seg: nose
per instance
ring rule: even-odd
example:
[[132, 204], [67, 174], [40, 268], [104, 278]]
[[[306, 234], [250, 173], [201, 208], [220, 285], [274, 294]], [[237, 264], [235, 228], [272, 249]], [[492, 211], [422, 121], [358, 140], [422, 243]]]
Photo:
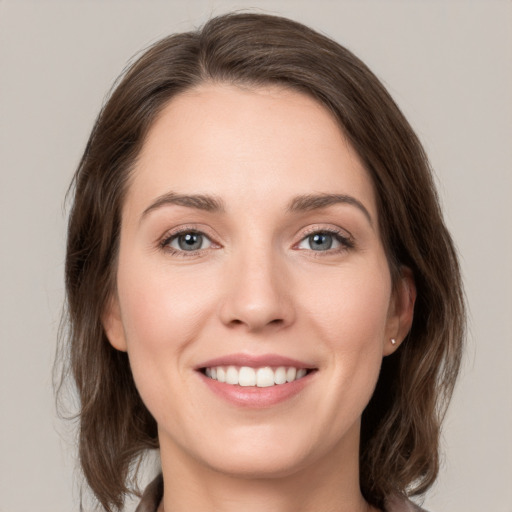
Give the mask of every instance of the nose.
[[291, 295], [290, 281], [284, 265], [278, 261], [277, 257], [264, 251], [249, 251], [230, 262], [227, 272], [229, 276], [227, 280], [229, 284], [220, 306], [220, 317], [222, 322], [230, 328], [244, 328], [249, 332], [258, 332], [283, 328], [291, 324], [295, 318], [295, 312]]

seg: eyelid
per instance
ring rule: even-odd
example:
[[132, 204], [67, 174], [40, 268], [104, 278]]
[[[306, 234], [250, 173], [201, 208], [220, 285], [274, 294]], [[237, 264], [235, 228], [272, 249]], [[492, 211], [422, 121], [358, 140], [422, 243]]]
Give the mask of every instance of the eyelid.
[[[185, 224], [183, 225], [177, 226], [165, 232], [158, 240], [158, 247], [163, 251], [182, 256], [193, 256], [203, 251], [207, 251], [213, 248], [219, 248], [222, 246], [214, 239], [217, 238], [210, 234], [210, 230], [206, 226], [194, 224]], [[189, 233], [194, 233], [202, 235], [210, 241], [210, 245], [208, 248], [193, 250], [195, 251], [186, 251], [171, 247], [169, 245], [171, 241], [182, 235]]]
[[[211, 234], [211, 230], [207, 226], [194, 224], [183, 224], [170, 229], [163, 234], [157, 241], [158, 248], [164, 251], [182, 256], [193, 256], [205, 251], [221, 248], [223, 246], [215, 240], [219, 237]], [[296, 247], [308, 237], [317, 233], [326, 233], [335, 236], [341, 247], [325, 250], [327, 251], [313, 251], [311, 248], [310, 252], [332, 254], [338, 252], [342, 252], [354, 248], [355, 244], [353, 236], [345, 229], [335, 226], [329, 226], [318, 224], [312, 225], [301, 231], [299, 240], [293, 244], [293, 249], [300, 250], [308, 250]], [[206, 248], [193, 251], [186, 251], [175, 248], [169, 246], [170, 241], [185, 233], [196, 233], [201, 235], [208, 239], [211, 245]]]
[[298, 245], [312, 235], [319, 233], [324, 233], [332, 235], [336, 237], [337, 241], [341, 244], [340, 248], [331, 249], [324, 251], [310, 251], [317, 253], [322, 253], [330, 254], [354, 248], [355, 246], [355, 241], [352, 235], [347, 230], [334, 226], [316, 225], [312, 225], [301, 232], [299, 241], [294, 244], [293, 248], [299, 250], [308, 250], [306, 249], [299, 249]]
[[[166, 242], [166, 246], [180, 252], [184, 252], [191, 253], [208, 249], [214, 244], [207, 235], [203, 233], [195, 231], [186, 231], [181, 233], [177, 233], [168, 238]], [[201, 247], [197, 249], [193, 250], [186, 250], [179, 247], [180, 238], [191, 234], [200, 237], [201, 243]], [[208, 247], [202, 247], [206, 243]], [[178, 247], [175, 247], [177, 243]]]

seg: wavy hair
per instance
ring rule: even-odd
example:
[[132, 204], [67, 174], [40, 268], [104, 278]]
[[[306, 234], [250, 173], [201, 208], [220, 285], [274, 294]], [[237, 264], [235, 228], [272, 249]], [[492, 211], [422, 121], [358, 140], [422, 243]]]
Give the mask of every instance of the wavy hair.
[[360, 452], [360, 485], [365, 499], [380, 508], [389, 494], [417, 495], [426, 492], [438, 474], [440, 425], [459, 370], [465, 325], [464, 300], [456, 251], [444, 223], [428, 160], [419, 140], [387, 91], [367, 66], [343, 46], [303, 25], [282, 17], [238, 12], [209, 20], [200, 30], [168, 36], [150, 47], [123, 74], [99, 114], [69, 190], [73, 200], [69, 219], [65, 273], [67, 300], [66, 328], [60, 339], [66, 354], [67, 373], [72, 375], [79, 397], [79, 457], [85, 479], [103, 508], [109, 512], [120, 510], [131, 487], [130, 473], [145, 450], [158, 448], [157, 425], [137, 393], [126, 354], [115, 350], [107, 340], [100, 318], [116, 287], [116, 266], [122, 205], [132, 169], [148, 131], [160, 111], [177, 94], [204, 82], [219, 82], [254, 87], [278, 84], [311, 96], [330, 111], [370, 172], [376, 194], [382, 239], [394, 280], [404, 265], [413, 271], [417, 292], [413, 327], [397, 352], [385, 358], [375, 392], [363, 415]]

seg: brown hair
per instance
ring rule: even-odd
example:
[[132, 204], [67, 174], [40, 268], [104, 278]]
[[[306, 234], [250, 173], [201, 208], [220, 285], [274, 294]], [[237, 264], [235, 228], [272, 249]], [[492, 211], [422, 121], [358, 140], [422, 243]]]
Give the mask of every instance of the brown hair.
[[68, 329], [64, 341], [69, 346], [70, 369], [80, 397], [79, 457], [86, 480], [105, 511], [119, 510], [129, 489], [128, 476], [142, 452], [158, 446], [156, 423], [141, 400], [134, 383], [126, 354], [115, 350], [106, 339], [100, 318], [116, 287], [115, 277], [122, 204], [128, 177], [153, 120], [174, 95], [200, 83], [213, 81], [254, 86], [277, 84], [296, 89], [315, 98], [334, 115], [371, 174], [378, 199], [380, 229], [394, 279], [405, 265], [412, 270], [418, 291], [412, 330], [396, 354], [385, 358], [375, 392], [363, 415], [360, 455], [360, 484], [364, 496], [371, 505], [382, 507], [386, 497], [392, 493], [423, 494], [434, 481], [438, 471], [438, 445], [440, 424], [459, 369], [465, 321], [463, 294], [455, 250], [442, 217], [427, 158], [416, 135], [382, 84], [356, 56], [330, 39], [292, 20], [260, 14], [230, 14], [210, 20], [201, 30], [169, 36], [152, 46], [128, 69], [100, 112], [73, 181], [74, 200], [69, 220], [66, 266], [67, 314]]

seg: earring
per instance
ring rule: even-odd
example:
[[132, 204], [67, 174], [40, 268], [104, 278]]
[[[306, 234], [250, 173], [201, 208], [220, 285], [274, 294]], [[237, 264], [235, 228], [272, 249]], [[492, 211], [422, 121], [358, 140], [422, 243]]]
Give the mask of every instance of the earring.
[[391, 338], [391, 340], [390, 340], [392, 345], [396, 345], [397, 342], [395, 338]]

